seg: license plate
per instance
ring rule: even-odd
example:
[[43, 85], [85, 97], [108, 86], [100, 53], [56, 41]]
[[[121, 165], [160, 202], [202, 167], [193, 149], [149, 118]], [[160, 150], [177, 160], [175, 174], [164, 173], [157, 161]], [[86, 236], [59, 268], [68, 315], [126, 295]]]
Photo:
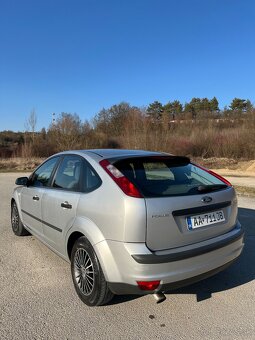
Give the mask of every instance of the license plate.
[[187, 224], [188, 229], [191, 230], [202, 227], [210, 225], [219, 223], [225, 221], [225, 219], [223, 211], [221, 210], [222, 211], [217, 211], [198, 215], [190, 216], [186, 218]]

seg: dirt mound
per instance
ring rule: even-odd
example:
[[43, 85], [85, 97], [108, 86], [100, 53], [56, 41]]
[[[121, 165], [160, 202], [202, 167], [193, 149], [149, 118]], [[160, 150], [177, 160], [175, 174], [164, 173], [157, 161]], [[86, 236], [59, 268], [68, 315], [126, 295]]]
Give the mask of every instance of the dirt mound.
[[222, 168], [232, 169], [234, 170], [238, 168], [238, 161], [234, 159], [224, 158], [219, 158], [213, 157], [211, 158], [197, 158], [196, 157], [195, 162], [204, 166], [211, 169], [213, 168], [216, 169], [224, 169]]
[[251, 172], [255, 172], [255, 160], [248, 162], [251, 164], [247, 167], [246, 171]]
[[255, 160], [246, 161], [242, 160], [238, 160], [226, 158], [210, 158], [206, 159], [200, 158], [195, 158], [197, 159], [193, 159], [196, 163], [200, 164], [210, 169], [214, 170], [220, 174], [224, 175], [235, 176], [255, 176]]

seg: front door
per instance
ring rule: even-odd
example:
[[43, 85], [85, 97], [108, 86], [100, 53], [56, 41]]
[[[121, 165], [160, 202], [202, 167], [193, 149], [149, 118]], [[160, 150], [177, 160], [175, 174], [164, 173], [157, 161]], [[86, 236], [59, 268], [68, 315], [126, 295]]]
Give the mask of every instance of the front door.
[[55, 169], [59, 160], [59, 157], [55, 157], [50, 159], [44, 163], [30, 176], [28, 186], [23, 188], [21, 194], [21, 207], [22, 219], [27, 228], [39, 236], [42, 236], [43, 232], [42, 223], [42, 215], [41, 211], [42, 203], [42, 199], [46, 188], [50, 186], [52, 176]]

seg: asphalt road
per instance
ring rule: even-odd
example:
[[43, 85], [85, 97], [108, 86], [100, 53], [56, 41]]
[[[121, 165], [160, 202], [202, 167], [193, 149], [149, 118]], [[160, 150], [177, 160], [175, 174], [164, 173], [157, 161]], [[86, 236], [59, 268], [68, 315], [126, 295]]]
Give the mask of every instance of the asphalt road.
[[246, 242], [244, 250], [238, 261], [225, 271], [211, 278], [191, 286], [167, 294], [167, 300], [160, 304], [156, 304], [152, 296], [138, 297], [134, 296], [116, 297], [109, 306], [90, 308], [83, 304], [76, 295], [72, 283], [69, 265], [33, 237], [17, 237], [12, 233], [10, 225], [10, 198], [15, 179], [18, 174], [0, 174], [0, 309], [0, 339], [113, 339], [232, 339], [255, 339], [255, 198], [239, 198], [239, 217], [246, 230]]

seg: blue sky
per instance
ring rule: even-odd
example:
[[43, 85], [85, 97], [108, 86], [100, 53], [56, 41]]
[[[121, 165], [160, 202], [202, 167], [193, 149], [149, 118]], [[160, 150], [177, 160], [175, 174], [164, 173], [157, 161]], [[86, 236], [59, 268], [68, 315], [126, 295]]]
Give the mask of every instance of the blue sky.
[[37, 115], [37, 130], [50, 125], [52, 112], [59, 114], [63, 112], [77, 113], [82, 120], [90, 119], [101, 109], [126, 100], [132, 105], [145, 106], [157, 99], [164, 103], [178, 98], [182, 103], [190, 101], [192, 97], [217, 97], [221, 107], [229, 104], [233, 97], [248, 98], [255, 104], [255, 2], [247, 0], [75, 0], [1, 0], [0, 5], [0, 130], [25, 131], [25, 122], [34, 107]]

